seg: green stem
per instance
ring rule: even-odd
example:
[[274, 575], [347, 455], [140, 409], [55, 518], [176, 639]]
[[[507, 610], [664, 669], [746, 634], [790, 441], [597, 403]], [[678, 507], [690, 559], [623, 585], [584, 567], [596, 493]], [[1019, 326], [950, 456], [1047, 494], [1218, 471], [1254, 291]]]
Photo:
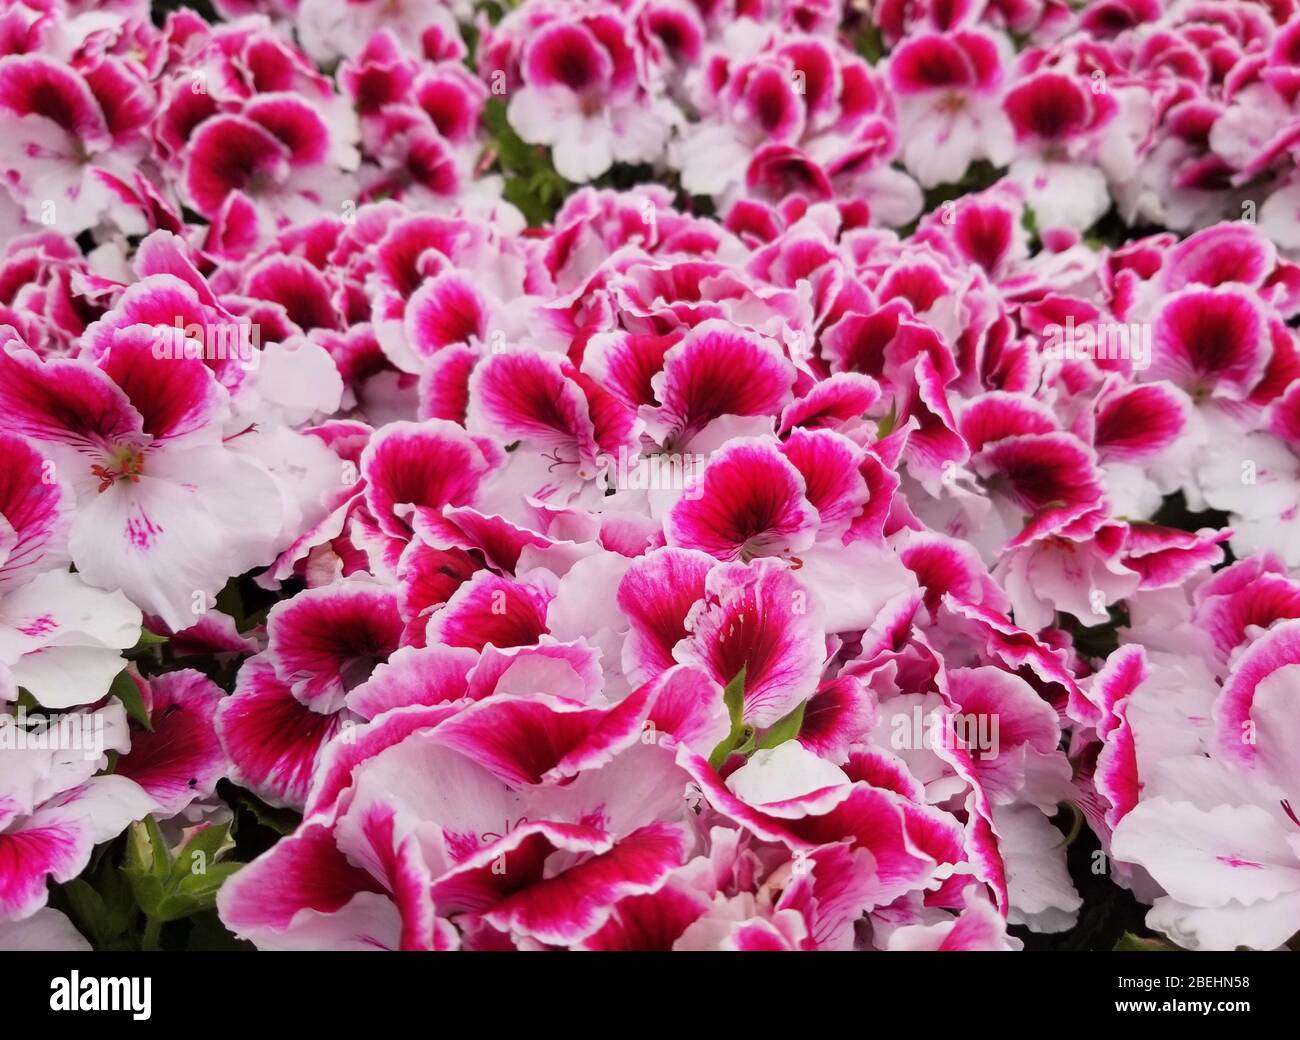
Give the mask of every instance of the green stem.
[[146, 951], [156, 951], [160, 949], [160, 937], [163, 921], [159, 918], [147, 916], [147, 921], [142, 940], [142, 948]]

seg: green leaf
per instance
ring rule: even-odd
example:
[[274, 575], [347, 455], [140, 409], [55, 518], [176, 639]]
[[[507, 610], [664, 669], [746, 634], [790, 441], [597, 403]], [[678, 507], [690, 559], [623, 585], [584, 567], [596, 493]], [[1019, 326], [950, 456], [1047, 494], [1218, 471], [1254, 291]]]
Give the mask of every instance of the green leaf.
[[491, 97], [486, 101], [482, 116], [483, 124], [496, 144], [497, 158], [502, 167], [509, 170], [515, 170], [528, 164], [527, 146], [508, 123], [506, 104], [501, 98]]
[[[130, 934], [139, 916], [139, 909], [127, 878], [110, 855], [102, 855], [82, 876], [62, 885], [55, 885], [51, 895], [52, 904], [67, 913], [77, 927], [90, 941], [96, 950], [134, 950], [137, 944]], [[102, 846], [100, 851], [106, 851], [109, 846]]]
[[517, 207], [531, 226], [536, 227], [546, 223], [553, 214], [551, 208], [538, 194], [531, 181], [518, 178], [507, 178], [502, 192], [506, 200]]
[[758, 749], [769, 749], [797, 737], [802, 726], [807, 705], [806, 701], [800, 703], [795, 709], [780, 719], [764, 732], [757, 744]]
[[715, 771], [721, 768], [729, 756], [735, 741], [734, 733], [729, 733], [715, 748], [708, 758], [709, 764]]
[[733, 751], [739, 750], [746, 744], [753, 744], [753, 729], [746, 725], [743, 719], [745, 681], [747, 666], [743, 666], [724, 689], [724, 703], [727, 709], [731, 727], [727, 737], [716, 746], [709, 759], [710, 765], [716, 770], [722, 765]]
[[724, 688], [724, 703], [727, 708], [729, 717], [733, 730], [737, 730], [743, 723], [744, 692], [747, 669], [747, 665], [742, 665], [741, 669]]
[[1167, 952], [1175, 952], [1181, 950], [1177, 946], [1161, 938], [1145, 938], [1126, 931], [1114, 945], [1114, 951]]
[[109, 695], [116, 697], [121, 701], [129, 717], [137, 722], [147, 730], [152, 731], [152, 725], [149, 714], [144, 704], [140, 690], [130, 673], [124, 669], [114, 679], [108, 691]]
[[709, 757], [709, 764], [716, 772], [725, 763], [730, 754], [734, 741], [731, 734], [717, 745]]
[[212, 909], [215, 905], [217, 892], [227, 879], [242, 868], [244, 864], [231, 862], [213, 864], [200, 874], [187, 874], [173, 887], [166, 891], [153, 916], [164, 922], [179, 920]]
[[889, 413], [880, 420], [877, 425], [877, 432], [876, 437], [877, 441], [883, 440], [890, 435], [896, 426], [898, 418], [897, 405], [897, 400], [892, 401]]
[[170, 637], [153, 633], [146, 628], [142, 627], [136, 644], [131, 650], [139, 650], [158, 645], [167, 643]]
[[1037, 238], [1038, 232], [1037, 216], [1031, 205], [1026, 204], [1023, 209], [1022, 213], [1021, 222], [1023, 228], [1027, 233], [1031, 239]]
[[173, 859], [160, 830], [153, 818], [147, 818], [129, 830], [124, 869], [138, 904], [150, 920], [146, 935], [145, 948], [154, 948], [162, 923], [184, 918], [211, 908], [221, 884], [244, 864], [216, 861], [232, 847], [229, 825], [207, 827], [195, 834]]
[[108, 911], [108, 929], [114, 936], [121, 936], [133, 923], [138, 913], [129, 881], [122, 870], [114, 862], [112, 856], [104, 856], [97, 868], [94, 877], [94, 887], [101, 896]]
[[874, 23], [867, 21], [859, 32], [854, 42], [856, 51], [865, 58], [869, 64], [874, 65], [884, 56], [885, 48], [880, 31]]
[[165, 840], [157, 823], [152, 816], [146, 816], [143, 820], [133, 823], [128, 831], [124, 870], [162, 879], [170, 873], [171, 859]]
[[101, 948], [112, 939], [110, 913], [105, 900], [84, 878], [76, 878], [62, 886], [63, 895], [67, 900], [74, 923], [86, 934], [96, 948]]
[[563, 199], [570, 193], [571, 185], [555, 171], [547, 149], [524, 142], [509, 124], [505, 100], [499, 97], [492, 97], [486, 102], [483, 113], [483, 123], [492, 140], [491, 148], [497, 165], [505, 176], [503, 193], [506, 199], [520, 209], [531, 226], [539, 226], [552, 219]]
[[1055, 848], [1068, 847], [1079, 837], [1084, 821], [1084, 816], [1081, 810], [1071, 801], [1063, 804], [1063, 809], [1071, 815], [1071, 823], [1069, 831], [1065, 833]]
[[242, 868], [245, 864], [234, 862], [215, 863], [208, 867], [205, 873], [186, 875], [177, 887], [174, 899], [180, 906], [179, 916], [188, 916], [201, 910], [209, 909], [215, 905], [216, 894], [225, 881]]
[[132, 824], [128, 832], [125, 859], [123, 870], [130, 884], [136, 902], [147, 916], [155, 917], [167, 893], [172, 865], [171, 858], [161, 831], [152, 817], [147, 817], [142, 821]]
[[123, 868], [131, 884], [134, 897], [141, 910], [149, 917], [157, 917], [167, 894], [167, 887], [163, 880], [152, 875]]
[[170, 871], [172, 881], [179, 885], [188, 877], [193, 875], [195, 867], [200, 865], [206, 869], [217, 863], [221, 856], [234, 847], [234, 842], [230, 833], [230, 823], [205, 827], [191, 838], [177, 855]]

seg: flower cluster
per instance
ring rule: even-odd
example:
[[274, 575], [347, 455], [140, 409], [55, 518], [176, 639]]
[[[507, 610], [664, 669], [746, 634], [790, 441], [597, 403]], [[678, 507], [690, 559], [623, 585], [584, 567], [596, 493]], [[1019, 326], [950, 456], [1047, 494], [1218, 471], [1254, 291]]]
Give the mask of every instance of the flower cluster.
[[0, 948], [184, 947], [215, 924], [260, 949], [1017, 950], [1081, 928], [1086, 893], [1140, 910], [1114, 926], [1192, 949], [1279, 948], [1300, 931], [1300, 200], [1300, 13], [1288, 4], [1135, 0], [840, 4], [837, 0], [526, 0], [522, 4], [220, 0], [222, 22], [129, 0], [92, 10], [71, 0], [0, 2], [0, 414]]

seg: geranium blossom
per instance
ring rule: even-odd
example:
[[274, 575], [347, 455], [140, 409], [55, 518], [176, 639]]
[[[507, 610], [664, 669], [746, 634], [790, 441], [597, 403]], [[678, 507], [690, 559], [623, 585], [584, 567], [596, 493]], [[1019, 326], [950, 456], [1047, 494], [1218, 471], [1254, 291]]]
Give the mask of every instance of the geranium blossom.
[[27, 1], [0, 7], [0, 491], [0, 949], [179, 948], [235, 940], [266, 950], [1012, 951], [1050, 946], [1278, 950], [1300, 936], [1300, 178], [1300, 17], [1289, 3], [841, 3], [836, 0], [221, 1], [211, 8]]

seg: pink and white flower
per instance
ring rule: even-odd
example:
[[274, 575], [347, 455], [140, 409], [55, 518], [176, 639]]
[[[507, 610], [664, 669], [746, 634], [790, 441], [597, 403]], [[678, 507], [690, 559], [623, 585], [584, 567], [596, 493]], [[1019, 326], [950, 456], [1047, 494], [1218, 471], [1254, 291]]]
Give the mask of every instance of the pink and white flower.
[[658, 161], [677, 112], [649, 76], [642, 47], [626, 14], [613, 5], [571, 5], [545, 1], [513, 13], [480, 41], [480, 73], [509, 92], [508, 113], [511, 124], [527, 142], [549, 146], [557, 172], [570, 181], [580, 183], [596, 179], [614, 164]]
[[1108, 885], [1150, 910], [1137, 932], [1191, 949], [1284, 948], [1300, 936], [1300, 340], [1300, 18], [1293, 5], [1132, 0], [842, 4], [839, 0], [530, 0], [478, 10], [462, 0], [218, 0], [212, 23], [191, 9], [28, 0], [0, 11], [0, 303], [0, 947], [82, 949], [105, 930], [85, 908], [151, 841], [217, 843], [218, 874], [179, 886], [161, 916], [131, 915], [112, 945], [179, 947], [222, 925], [262, 949], [578, 950], [1000, 950], [1087, 942]]

